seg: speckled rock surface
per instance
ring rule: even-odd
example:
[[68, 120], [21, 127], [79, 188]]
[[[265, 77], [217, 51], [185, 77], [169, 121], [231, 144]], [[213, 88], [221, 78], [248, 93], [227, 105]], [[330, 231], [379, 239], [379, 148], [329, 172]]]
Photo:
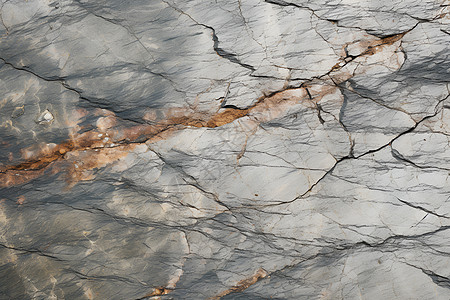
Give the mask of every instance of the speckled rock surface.
[[285, 0], [182, 1], [0, 0], [0, 299], [422, 299], [450, 299], [450, 3], [446, 0], [335, 1]]

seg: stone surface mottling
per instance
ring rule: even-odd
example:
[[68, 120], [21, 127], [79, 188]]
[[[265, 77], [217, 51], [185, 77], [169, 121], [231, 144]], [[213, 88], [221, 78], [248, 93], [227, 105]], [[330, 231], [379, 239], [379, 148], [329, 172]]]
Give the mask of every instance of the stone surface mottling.
[[333, 1], [287, 0], [180, 1], [0, 0], [0, 299], [450, 299], [450, 17], [448, 0]]

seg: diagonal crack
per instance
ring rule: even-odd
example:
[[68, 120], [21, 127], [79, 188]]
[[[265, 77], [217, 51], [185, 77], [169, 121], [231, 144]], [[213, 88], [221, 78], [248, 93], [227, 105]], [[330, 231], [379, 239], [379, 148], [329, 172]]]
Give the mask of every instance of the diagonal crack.
[[[174, 170], [181, 174], [183, 179], [184, 183], [195, 188], [201, 192], [202, 193], [209, 196], [210, 197], [217, 203], [225, 208], [230, 212], [231, 208], [221, 201], [217, 195], [215, 193], [208, 191], [199, 184], [196, 178], [189, 174], [184, 171], [180, 166], [176, 166], [171, 163], [167, 160], [159, 153], [155, 150], [148, 147], [148, 149], [158, 156], [160, 160], [164, 162], [164, 164], [165, 164], [170, 167]], [[189, 181], [186, 179], [188, 177]]]
[[[298, 4], [281, 0], [264, 0], [264, 2], [268, 3], [285, 7], [289, 6], [309, 10], [315, 16], [319, 19], [321, 20], [330, 22], [338, 27], [345, 28], [357, 29], [365, 32], [370, 35], [377, 36], [372, 33], [370, 29], [366, 29], [361, 27], [355, 26], [346, 26], [339, 24], [339, 20], [324, 18], [323, 16], [319, 16], [313, 9], [308, 6], [302, 6]], [[416, 23], [416, 24], [406, 31], [408, 31], [408, 32], [412, 30], [419, 24], [424, 22], [426, 21], [420, 20]], [[386, 35], [384, 36], [380, 36], [383, 37], [388, 37], [391, 35]], [[431, 22], [433, 20], [431, 20], [427, 22]]]
[[[0, 61], [16, 70], [26, 72], [44, 81], [48, 82], [59, 83], [64, 88], [69, 91], [76, 93], [78, 95], [79, 99], [94, 105], [94, 107], [99, 107], [114, 112], [110, 106], [112, 105], [104, 104], [109, 102], [105, 99], [100, 99], [88, 98], [85, 96], [83, 96], [83, 92], [77, 89], [72, 87], [66, 83], [64, 77], [49, 77], [43, 76], [39, 74], [27, 67], [19, 67], [9, 62], [5, 58], [0, 57]], [[145, 124], [144, 122], [140, 122], [132, 119], [121, 117], [122, 120], [130, 121], [134, 123]]]
[[450, 278], [448, 277], [441, 276], [434, 272], [429, 270], [421, 269], [423, 273], [429, 276], [434, 283], [441, 287], [445, 288], [450, 289]]
[[330, 174], [331, 174], [338, 164], [339, 164], [343, 161], [350, 159], [358, 159], [365, 156], [369, 154], [375, 153], [380, 151], [387, 147], [391, 146], [393, 142], [402, 136], [409, 133], [413, 131], [424, 121], [435, 116], [440, 112], [438, 108], [441, 103], [450, 97], [450, 94], [438, 102], [435, 107], [435, 113], [424, 117], [419, 121], [412, 127], [405, 131], [401, 133], [384, 145], [376, 149], [370, 150], [356, 157], [353, 154], [351, 150], [348, 156], [343, 157], [336, 161], [334, 165], [320, 178], [314, 183], [310, 187], [306, 192], [290, 201], [264, 205], [264, 207], [275, 206], [291, 203], [297, 200], [307, 198], [309, 193], [323, 180]]
[[150, 56], [155, 63], [157, 61], [156, 60], [152, 53], [142, 42], [140, 38], [138, 38], [135, 32], [131, 30], [130, 26], [125, 26], [119, 21], [115, 19], [105, 17], [96, 13], [91, 9], [87, 8], [80, 0], [75, 0], [75, 2], [79, 4], [77, 5], [82, 8], [90, 14], [105, 21], [120, 27], [124, 28], [140, 45]]
[[[250, 111], [260, 105], [264, 108], [266, 99], [270, 102], [271, 97], [290, 89], [296, 89], [296, 87], [291, 87], [287, 86], [280, 90], [260, 98], [256, 103], [245, 109], [238, 109], [231, 107], [226, 108], [221, 112], [209, 117], [209, 120], [202, 117], [193, 116], [191, 117], [179, 117], [171, 119], [164, 123], [158, 124], [151, 128], [147, 128], [143, 129], [146, 135], [143, 141], [141, 137], [134, 138], [128, 138], [124, 140], [115, 142], [121, 144], [143, 143], [146, 142], [157, 134], [171, 129], [178, 130], [187, 126], [202, 127], [208, 127], [212, 128], [221, 126], [243, 117], [249, 115]], [[59, 82], [65, 88], [78, 94], [81, 99], [93, 103], [97, 106], [101, 106], [100, 101], [83, 97], [81, 92], [76, 89], [71, 87], [64, 82], [64, 78], [48, 78], [40, 75], [29, 69], [17, 67], [10, 63], [2, 59], [5, 63], [18, 70], [28, 72], [46, 81], [52, 81]], [[302, 195], [291, 201], [294, 201], [305, 196], [324, 178], [333, 171], [337, 164], [346, 159], [353, 158], [352, 148], [354, 144], [349, 134], [349, 139], [351, 147], [349, 155], [340, 159], [315, 183]], [[377, 45], [389, 44], [402, 38], [407, 32], [406, 32], [377, 41]], [[168, 3], [163, 1], [173, 9], [191, 18], [195, 23], [213, 31], [213, 40], [214, 38], [215, 30], [211, 27], [197, 22], [189, 15]], [[323, 77], [340, 68], [335, 66], [327, 73], [319, 77], [308, 79], [311, 81]], [[372, 150], [359, 156], [360, 157], [364, 155], [378, 151], [389, 145], [387, 144], [378, 149]], [[369, 49], [358, 56], [365, 55], [373, 55], [372, 51]], [[18, 165], [19, 169], [28, 169], [29, 162], [24, 165]], [[74, 148], [69, 145], [69, 151], [82, 149], [75, 147]], [[410, 133], [418, 124], [417, 122], [416, 126], [401, 134]], [[65, 157], [57, 153], [56, 158], [50, 161]], [[218, 47], [219, 40], [216, 35], [216, 43], [215, 47]], [[320, 111], [327, 112], [317, 106], [320, 118]], [[139, 124], [146, 125], [134, 120], [129, 120]], [[176, 124], [181, 125], [181, 128], [175, 128]], [[18, 169], [13, 165], [10, 170]], [[299, 88], [306, 88], [303, 83]], [[346, 129], [344, 124], [340, 122], [344, 129]], [[91, 149], [88, 146], [83, 149]]]
[[250, 70], [253, 72], [255, 69], [254, 67], [248, 64], [242, 62], [238, 59], [236, 54], [227, 51], [223, 49], [219, 46], [219, 39], [216, 33], [216, 31], [213, 27], [199, 22], [187, 13], [175, 6], [166, 1], [162, 0], [160, 0], [176, 11], [186, 16], [190, 19], [196, 24], [208, 29], [211, 30], [212, 34], [213, 46], [214, 51], [221, 57], [228, 60], [233, 63]]
[[450, 278], [438, 274], [430, 270], [419, 267], [415, 265], [411, 264], [407, 262], [402, 262], [409, 266], [422, 271], [425, 274], [430, 277], [431, 280], [437, 285], [444, 288], [449, 289], [450, 289]]
[[0, 243], [0, 247], [16, 251], [25, 252], [25, 253], [34, 254], [45, 257], [58, 261], [62, 262], [65, 261], [55, 256], [45, 253], [38, 249], [28, 249], [20, 247], [9, 246]]
[[406, 158], [397, 150], [391, 145], [390, 144], [392, 156], [397, 159], [401, 161], [405, 162], [417, 168], [422, 169], [436, 169], [446, 171], [450, 171], [450, 169], [436, 166], [422, 166], [418, 165], [412, 161]]
[[397, 200], [402, 203], [406, 205], [415, 209], [421, 210], [422, 211], [428, 214], [431, 214], [440, 218], [443, 218], [450, 219], [450, 217], [444, 216], [446, 215], [441, 215], [436, 213], [421, 206], [412, 204], [413, 203], [408, 202], [397, 197], [396, 198]]

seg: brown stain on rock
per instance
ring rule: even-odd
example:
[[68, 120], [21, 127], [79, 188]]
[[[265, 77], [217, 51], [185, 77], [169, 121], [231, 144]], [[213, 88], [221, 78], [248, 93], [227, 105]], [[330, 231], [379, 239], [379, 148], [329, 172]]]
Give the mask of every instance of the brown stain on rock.
[[68, 164], [65, 168], [66, 174], [65, 178], [69, 185], [69, 187], [80, 181], [92, 180], [96, 177], [92, 171], [109, 165], [125, 157], [138, 145], [136, 144], [125, 144], [114, 148], [90, 149], [79, 151], [69, 152], [65, 159]]
[[[290, 107], [302, 101], [309, 107], [314, 108], [323, 96], [335, 90], [335, 86], [323, 86], [317, 92], [305, 85], [300, 88], [288, 88], [268, 96], [261, 97], [251, 106], [245, 109], [229, 108], [221, 109], [215, 113], [197, 112], [187, 108], [172, 108], [165, 111], [150, 111], [146, 113], [144, 119], [147, 123], [131, 125], [118, 117], [112, 112], [104, 109], [97, 109], [90, 113], [98, 118], [95, 124], [96, 128], [82, 133], [80, 123], [90, 114], [85, 110], [77, 110], [72, 120], [66, 121], [73, 129], [68, 140], [60, 144], [39, 144], [20, 150], [23, 162], [13, 165], [0, 166], [0, 187], [5, 187], [23, 184], [43, 175], [45, 170], [50, 169], [50, 174], [55, 174], [65, 170], [71, 184], [83, 180], [90, 180], [94, 178], [91, 170], [103, 167], [120, 159], [133, 149], [130, 145], [142, 143], [149, 143], [166, 138], [172, 133], [187, 127], [201, 127], [214, 128], [223, 126], [243, 117], [248, 116], [259, 122], [264, 122], [275, 118], [279, 116]], [[358, 56], [370, 56], [382, 50], [384, 46], [391, 45], [400, 40], [407, 32], [380, 39], [360, 41], [356, 47], [362, 51]], [[345, 64], [342, 60], [329, 71], [335, 76], [344, 72], [343, 81], [353, 76], [342, 69]], [[66, 160], [70, 161], [79, 156], [77, 167], [64, 168], [60, 165], [52, 167], [55, 162]], [[89, 154], [80, 154], [84, 151]]]
[[[43, 175], [43, 170], [48, 168], [53, 162], [73, 158], [76, 153], [89, 151], [90, 155], [78, 155], [84, 158], [85, 162], [77, 164], [78, 170], [69, 169], [69, 178], [81, 180], [93, 179], [82, 172], [83, 168], [90, 170], [97, 167], [102, 166], [117, 160], [117, 156], [124, 157], [124, 149], [130, 152], [134, 144], [155, 141], [167, 136], [175, 130], [187, 127], [208, 127], [213, 128], [229, 123], [246, 114], [248, 110], [242, 111], [231, 109], [227, 109], [211, 117], [205, 114], [203, 120], [198, 113], [194, 116], [174, 115], [156, 124], [141, 124], [130, 126], [120, 125], [120, 119], [110, 114], [98, 117], [96, 129], [82, 133], [72, 132], [69, 140], [60, 144], [43, 143], [24, 148], [20, 152], [24, 162], [14, 165], [0, 166], [0, 187], [5, 187], [23, 184]], [[95, 114], [104, 114], [102, 111]], [[78, 125], [73, 128], [80, 129]]]
[[166, 295], [170, 293], [171, 291], [171, 290], [164, 287], [156, 287], [158, 288], [154, 288], [154, 290], [150, 293], [146, 294], [143, 298], [153, 297], [158, 296]]
[[16, 202], [18, 205], [21, 205], [25, 202], [26, 198], [22, 195], [20, 196], [19, 196]]
[[346, 63], [352, 60], [357, 57], [366, 56], [370, 56], [380, 52], [387, 46], [393, 45], [396, 42], [402, 39], [409, 31], [407, 31], [402, 33], [383, 38], [378, 38], [373, 40], [369, 39], [360, 40], [354, 43], [348, 44], [344, 44], [342, 52], [347, 53], [346, 49], [350, 46], [360, 50], [357, 55], [351, 55], [347, 57], [342, 56], [341, 60], [338, 62], [331, 68], [330, 73], [333, 72], [340, 71]]
[[213, 128], [225, 125], [226, 124], [230, 123], [237, 119], [241, 118], [246, 115], [248, 114], [248, 112], [252, 109], [225, 109], [225, 110], [215, 115], [206, 123], [206, 127]]
[[0, 174], [0, 188], [7, 187], [24, 184], [43, 175], [44, 174], [44, 170], [33, 171], [13, 170], [7, 170], [1, 173]]
[[366, 51], [361, 54], [362, 55], [372, 55], [378, 52], [382, 51], [383, 47], [385, 46], [389, 46], [402, 39], [409, 31], [405, 32], [387, 37], [372, 41], [366, 41], [365, 45], [367, 49]]
[[406, 33], [407, 32], [395, 35], [381, 39], [378, 41], [370, 42], [367, 47], [366, 51], [361, 54], [363, 55], [373, 55], [377, 53], [382, 51], [385, 46], [389, 46], [400, 40]]
[[209, 300], [216, 300], [220, 299], [225, 296], [232, 293], [241, 292], [245, 290], [249, 287], [253, 285], [261, 279], [267, 277], [268, 273], [264, 270], [265, 269], [259, 268], [254, 275], [246, 279], [240, 281], [234, 286], [229, 289], [224, 291], [217, 295], [213, 297], [210, 297]]
[[[270, 96], [260, 98], [254, 105], [246, 109], [240, 109], [226, 108], [212, 115], [195, 113], [189, 115], [185, 112], [178, 110], [171, 111], [174, 115], [167, 114], [166, 119], [154, 124], [141, 124], [130, 126], [123, 125], [120, 119], [110, 113], [106, 117], [104, 112], [95, 112], [100, 116], [97, 122], [97, 128], [83, 133], [72, 132], [69, 140], [60, 144], [38, 144], [21, 150], [22, 157], [25, 161], [16, 165], [0, 166], [0, 187], [6, 187], [24, 184], [43, 175], [46, 170], [50, 171], [49, 175], [64, 172], [66, 180], [71, 186], [80, 181], [91, 180], [95, 178], [93, 170], [101, 168], [122, 158], [132, 151], [136, 144], [149, 143], [166, 138], [175, 131], [188, 127], [199, 127], [215, 128], [228, 124], [245, 116], [250, 116], [262, 122], [277, 117], [288, 107], [306, 98], [306, 93], [304, 88], [281, 91]], [[52, 165], [64, 160], [66, 164]], [[78, 125], [73, 127], [80, 129]]]

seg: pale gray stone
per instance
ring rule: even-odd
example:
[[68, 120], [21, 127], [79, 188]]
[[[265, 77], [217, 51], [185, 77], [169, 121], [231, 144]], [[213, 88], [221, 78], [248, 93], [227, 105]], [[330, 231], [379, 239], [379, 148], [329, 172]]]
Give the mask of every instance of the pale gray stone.
[[0, 2], [0, 247], [0, 299], [421, 299], [448, 299], [450, 295], [450, 180], [450, 29], [449, 4], [441, 0], [341, 1], [279, 0], [177, 1], [4, 0]]

